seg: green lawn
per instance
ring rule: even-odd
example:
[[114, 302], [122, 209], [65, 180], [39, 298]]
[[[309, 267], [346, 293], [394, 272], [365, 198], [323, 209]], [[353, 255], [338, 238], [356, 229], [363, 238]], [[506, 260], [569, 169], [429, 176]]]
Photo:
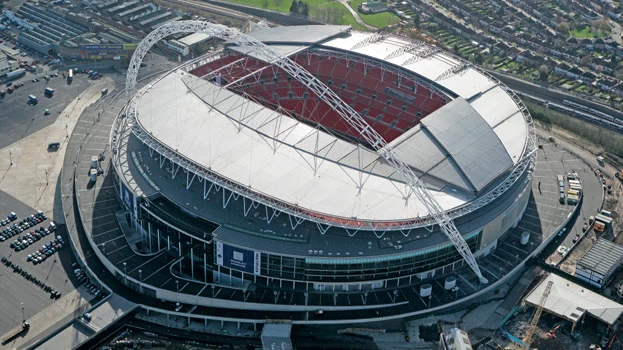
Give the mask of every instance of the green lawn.
[[367, 29], [356, 21], [354, 17], [341, 3], [334, 1], [329, 2], [326, 2], [314, 7], [310, 7], [310, 18], [321, 22], [333, 24], [348, 25], [352, 26], [354, 30], [367, 31]]
[[[350, 12], [340, 3], [333, 0], [303, 0], [309, 7], [309, 18], [315, 20], [325, 23], [343, 25], [351, 25], [355, 30], [368, 31], [365, 27], [358, 24]], [[281, 12], [288, 13], [293, 0], [225, 0], [232, 2], [248, 6]], [[381, 23], [379, 19], [376, 19], [377, 22]]]
[[[231, 2], [240, 4], [252, 7], [261, 8], [285, 13], [289, 13], [289, 10], [292, 4], [292, 0], [225, 0]], [[324, 3], [328, 2], [333, 0], [303, 0], [308, 5], [310, 9]]]
[[287, 0], [226, 0], [228, 1], [239, 4], [253, 7], [262, 8], [270, 10], [277, 11], [285, 13], [289, 13], [289, 9], [293, 1]]
[[354, 0], [349, 2], [349, 5], [357, 12], [365, 23], [372, 26], [379, 28], [398, 23], [401, 20], [398, 16], [391, 12], [386, 12], [375, 14], [363, 14], [358, 12], [358, 7], [362, 3], [366, 0]]
[[582, 38], [582, 39], [586, 38], [605, 37], [611, 34], [609, 33], [608, 33], [600, 31], [594, 32], [590, 26], [587, 26], [581, 29], [574, 29], [569, 32], [569, 35], [576, 38]]

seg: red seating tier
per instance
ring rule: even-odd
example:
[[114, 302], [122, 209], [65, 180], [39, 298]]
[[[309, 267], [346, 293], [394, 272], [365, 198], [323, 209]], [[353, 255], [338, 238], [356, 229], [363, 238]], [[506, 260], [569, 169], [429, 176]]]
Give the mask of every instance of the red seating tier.
[[[398, 76], [398, 74], [377, 66], [368, 66], [358, 60], [341, 59], [322, 57], [314, 53], [307, 52], [295, 55], [291, 59], [306, 69], [320, 80], [329, 85], [344, 102], [350, 105], [380, 134], [389, 142], [417, 124], [420, 120], [446, 103], [444, 98], [413, 80]], [[248, 85], [235, 87], [235, 91], [257, 97], [256, 100], [272, 108], [279, 106], [301, 118], [320, 124], [326, 128], [358, 138], [359, 134], [332, 109], [314, 93], [296, 79], [289, 79], [284, 71], [271, 69], [263, 70], [259, 75], [260, 84], [257, 77], [247, 80]], [[230, 82], [244, 77], [266, 66], [264, 62], [233, 53], [229, 55], [208, 63], [191, 71], [193, 75], [201, 76], [227, 65], [232, 65], [220, 71], [224, 79]], [[389, 95], [383, 91], [387, 88], [411, 96], [415, 99], [410, 102], [401, 99], [393, 93]]]

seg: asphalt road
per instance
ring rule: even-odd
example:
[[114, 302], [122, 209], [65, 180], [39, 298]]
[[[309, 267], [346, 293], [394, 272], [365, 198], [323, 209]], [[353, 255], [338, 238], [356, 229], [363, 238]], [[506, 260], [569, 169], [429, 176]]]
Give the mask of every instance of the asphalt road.
[[[27, 319], [52, 304], [56, 300], [50, 299], [50, 294], [3, 264], [0, 264], [0, 317], [0, 335], [4, 334], [21, 322], [22, 318], [20, 303], [24, 303], [24, 314]], [[10, 243], [15, 240], [15, 236], [6, 241], [0, 243], [0, 254], [21, 267], [29, 273], [64, 295], [74, 289], [79, 283], [73, 275], [71, 265], [75, 260], [69, 247], [64, 247], [41, 264], [35, 265], [27, 261], [27, 255], [35, 252], [52, 239], [52, 235], [48, 235], [22, 251], [16, 252], [10, 248]], [[0, 214], [3, 218], [11, 212], [15, 212], [18, 216], [18, 220], [35, 213], [35, 209], [30, 207], [4, 192], [0, 190]], [[43, 225], [49, 226], [49, 219], [30, 229], [29, 232]]]
[[[4, 148], [13, 143], [52, 124], [66, 106], [80, 94], [88, 86], [87, 75], [76, 75], [72, 84], [68, 85], [59, 72], [59, 77], [53, 77], [46, 83], [42, 76], [55, 71], [47, 71], [43, 73], [32, 74], [28, 73], [23, 77], [14, 81], [13, 84], [24, 82], [24, 86], [16, 90], [11, 94], [7, 93], [5, 97], [0, 99], [0, 148]], [[55, 90], [53, 97], [46, 97], [43, 92], [47, 86]], [[39, 102], [35, 105], [29, 104], [29, 94], [37, 97]], [[35, 76], [41, 80], [35, 83], [31, 81]], [[2, 84], [0, 90], [7, 90], [6, 84]], [[44, 115], [44, 109], [49, 109], [50, 115]]]

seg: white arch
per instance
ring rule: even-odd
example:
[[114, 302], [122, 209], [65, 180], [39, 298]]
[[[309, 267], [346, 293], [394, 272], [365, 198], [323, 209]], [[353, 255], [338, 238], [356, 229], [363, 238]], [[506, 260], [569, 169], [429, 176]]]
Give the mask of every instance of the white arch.
[[373, 129], [355, 110], [343, 101], [327, 86], [299, 65], [288, 58], [281, 56], [269, 47], [261, 42], [234, 29], [220, 25], [199, 21], [178, 21], [165, 24], [148, 34], [139, 44], [131, 60], [126, 80], [126, 92], [130, 98], [135, 86], [137, 74], [142, 60], [152, 46], [167, 36], [178, 33], [199, 32], [209, 34], [240, 46], [252, 47], [256, 56], [271, 64], [274, 64], [305, 85], [325, 102], [359, 133], [360, 137], [376, 150], [379, 155], [400, 172], [404, 180], [418, 200], [426, 206], [430, 214], [483, 284], [489, 281], [483, 276], [469, 247], [449, 216], [442, 208], [435, 198], [419, 180], [410, 167], [404, 162], [398, 158], [394, 150], [390, 147], [380, 134]]

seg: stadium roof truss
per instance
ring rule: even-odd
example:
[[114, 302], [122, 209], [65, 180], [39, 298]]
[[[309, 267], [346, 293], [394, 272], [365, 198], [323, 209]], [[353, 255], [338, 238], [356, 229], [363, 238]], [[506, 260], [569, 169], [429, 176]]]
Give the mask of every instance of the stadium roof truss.
[[[303, 68], [286, 57], [282, 57], [263, 43], [236, 30], [220, 25], [198, 21], [178, 21], [164, 24], [147, 35], [139, 44], [130, 62], [126, 82], [126, 93], [130, 97], [135, 88], [138, 71], [143, 58], [154, 44], [170, 35], [183, 32], [203, 32], [241, 46], [252, 47], [256, 55], [265, 57], [268, 64], [274, 64], [302, 83], [326, 102], [349, 124], [359, 133], [361, 138], [366, 142], [404, 177], [404, 181], [418, 200], [428, 208], [430, 215], [406, 223], [384, 222], [376, 223], [325, 216], [299, 208], [296, 204], [286, 203], [253, 191], [246, 186], [226, 179], [185, 157], [153, 138], [140, 127], [136, 117], [138, 100], [152, 87], [148, 84], [132, 98], [126, 109], [127, 121], [138, 138], [173, 164], [172, 174], [175, 178], [181, 166], [187, 174], [187, 187], [191, 181], [190, 173], [204, 183], [204, 198], [206, 195], [207, 181], [211, 181], [210, 190], [214, 185], [216, 189], [223, 188], [223, 207], [232, 199], [242, 195], [246, 205], [246, 199], [265, 205], [268, 218], [268, 206], [274, 211], [287, 212], [293, 229], [306, 220], [318, 223], [321, 232], [326, 232], [321, 225], [342, 227], [347, 230], [357, 230], [364, 229], [376, 231], [385, 231], [389, 229], [407, 230], [414, 227], [429, 226], [437, 224], [478, 277], [483, 284], [489, 282], [482, 274], [474, 257], [463, 237], [458, 231], [453, 223], [451, 214], [444, 211], [430, 192], [419, 180], [411, 168], [397, 157], [394, 150], [387, 143], [370, 125], [328, 87]], [[527, 145], [530, 149], [515, 167], [513, 172], [501, 184], [477, 201], [471, 203], [466, 207], [472, 207], [475, 202], [482, 206], [496, 198], [514, 183], [528, 166], [534, 167], [536, 142]], [[354, 46], [366, 45], [383, 39], [383, 35], [374, 35]], [[524, 115], [533, 134], [532, 119], [524, 108]], [[231, 192], [226, 196], [226, 189]]]

